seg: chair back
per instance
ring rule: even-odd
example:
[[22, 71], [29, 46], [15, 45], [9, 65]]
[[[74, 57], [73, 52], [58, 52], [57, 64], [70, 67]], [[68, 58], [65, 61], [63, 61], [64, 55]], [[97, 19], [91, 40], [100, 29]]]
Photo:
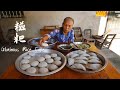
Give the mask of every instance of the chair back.
[[99, 48], [100, 49], [106, 48], [109, 49], [112, 42], [116, 35], [117, 34], [107, 34], [105, 38], [104, 39], [100, 39], [99, 41], [99, 39], [95, 41], [95, 46]]
[[91, 29], [84, 29], [84, 37], [91, 38], [92, 37], [92, 33]]
[[14, 42], [14, 38], [16, 35], [16, 30], [14, 29], [8, 29], [8, 31], [6, 37], [6, 38], [9, 43], [10, 44]]
[[82, 41], [82, 36], [83, 38], [81, 27], [73, 27], [74, 33], [75, 41]]
[[82, 32], [81, 27], [73, 27], [74, 33], [77, 34], [81, 34], [82, 37]]
[[116, 34], [107, 34], [107, 35], [104, 40], [103, 43], [105, 46], [106, 44], [108, 48], [109, 48], [114, 38], [115, 38]]

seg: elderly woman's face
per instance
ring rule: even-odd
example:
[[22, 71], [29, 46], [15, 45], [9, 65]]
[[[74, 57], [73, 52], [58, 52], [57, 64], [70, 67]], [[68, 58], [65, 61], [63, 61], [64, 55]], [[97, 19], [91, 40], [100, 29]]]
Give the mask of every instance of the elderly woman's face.
[[63, 25], [63, 30], [64, 32], [68, 32], [72, 29], [73, 25], [74, 24], [72, 20], [68, 20], [64, 22]]

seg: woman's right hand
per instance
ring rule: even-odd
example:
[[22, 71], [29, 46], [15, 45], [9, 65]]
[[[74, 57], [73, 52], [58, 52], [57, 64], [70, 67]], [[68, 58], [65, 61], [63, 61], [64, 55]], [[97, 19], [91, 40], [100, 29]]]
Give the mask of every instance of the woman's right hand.
[[43, 39], [42, 37], [38, 43], [41, 47], [43, 42], [44, 43], [47, 39], [48, 41], [48, 36], [47, 35], [43, 37]]
[[43, 42], [44, 43], [45, 42], [44, 38], [41, 38], [39, 42], [38, 43], [41, 47]]

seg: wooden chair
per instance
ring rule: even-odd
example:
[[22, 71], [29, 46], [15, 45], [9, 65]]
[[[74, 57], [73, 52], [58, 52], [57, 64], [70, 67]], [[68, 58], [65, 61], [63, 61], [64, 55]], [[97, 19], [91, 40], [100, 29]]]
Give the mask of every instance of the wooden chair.
[[96, 39], [92, 38], [92, 30], [90, 29], [84, 29], [84, 33], [83, 40], [85, 42], [95, 42], [95, 40]]
[[6, 34], [7, 41], [9, 44], [10, 45], [14, 43], [14, 38], [16, 35], [16, 30], [14, 29], [8, 29], [7, 36]]
[[4, 43], [6, 42], [4, 38], [3, 33], [1, 26], [0, 27], [0, 45], [6, 44]]
[[96, 47], [100, 49], [107, 48], [108, 50], [112, 42], [116, 35], [117, 34], [107, 34], [107, 36], [103, 39], [96, 39], [95, 44]]
[[81, 27], [73, 27], [74, 32], [75, 42], [81, 42], [83, 38], [81, 37], [83, 37]]

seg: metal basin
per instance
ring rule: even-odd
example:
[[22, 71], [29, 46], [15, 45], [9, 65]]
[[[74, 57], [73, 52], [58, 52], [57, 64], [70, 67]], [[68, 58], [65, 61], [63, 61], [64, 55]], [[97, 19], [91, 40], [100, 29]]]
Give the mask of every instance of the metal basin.
[[[32, 46], [34, 46], [38, 48], [41, 48], [39, 44], [38, 43], [40, 39], [40, 37], [36, 37], [38, 38], [33, 38], [29, 40], [28, 41], [27, 43]], [[46, 41], [44, 42], [48, 44], [48, 46], [43, 48], [48, 49], [50, 49], [54, 47], [54, 46], [57, 42], [57, 40], [53, 38], [51, 38]]]
[[63, 52], [67, 52], [71, 50], [72, 48], [73, 47], [69, 44], [61, 44], [57, 46], [58, 50], [62, 51]]
[[[88, 70], [84, 71], [79, 69], [73, 68], [72, 69], [70, 65], [68, 65], [68, 58], [70, 58], [70, 55], [78, 52], [80, 50], [75, 50], [77, 51], [73, 51], [69, 53], [66, 55], [67, 61], [67, 62], [66, 66], [72, 70], [80, 73], [86, 73], [86, 74], [90, 73], [94, 73], [102, 71], [107, 65], [108, 63], [108, 61], [100, 54], [99, 53], [88, 50], [87, 49], [87, 53], [90, 53], [91, 52], [96, 54], [99, 59], [102, 63], [101, 62], [102, 67], [96, 70]], [[87, 65], [87, 64], [86, 63], [86, 65]]]
[[[53, 74], [58, 72], [63, 69], [66, 64], [67, 60], [66, 62], [66, 57], [61, 53], [55, 50], [47, 49], [42, 50], [44, 49], [38, 49], [36, 50], [32, 50], [28, 52], [26, 52], [22, 54], [16, 59], [15, 64], [16, 69], [20, 72], [26, 75], [33, 76], [45, 76]], [[36, 73], [29, 73], [25, 70], [23, 70], [20, 68], [21, 64], [22, 63], [20, 63], [24, 56], [25, 58], [26, 55], [30, 55], [28, 54], [32, 52], [33, 53], [35, 53], [35, 56], [30, 57], [34, 59], [32, 60], [36, 60], [35, 57], [38, 56], [42, 56], [42, 57], [46, 55], [51, 55], [49, 54], [56, 53], [60, 58], [61, 56], [61, 61], [62, 63], [56, 70], [50, 71], [46, 73], [39, 73], [37, 69]], [[37, 68], [38, 68], [38, 66], [34, 67]]]
[[86, 50], [90, 48], [91, 47], [90, 44], [81, 42], [75, 42], [70, 44], [74, 47], [73, 48], [77, 49]]

